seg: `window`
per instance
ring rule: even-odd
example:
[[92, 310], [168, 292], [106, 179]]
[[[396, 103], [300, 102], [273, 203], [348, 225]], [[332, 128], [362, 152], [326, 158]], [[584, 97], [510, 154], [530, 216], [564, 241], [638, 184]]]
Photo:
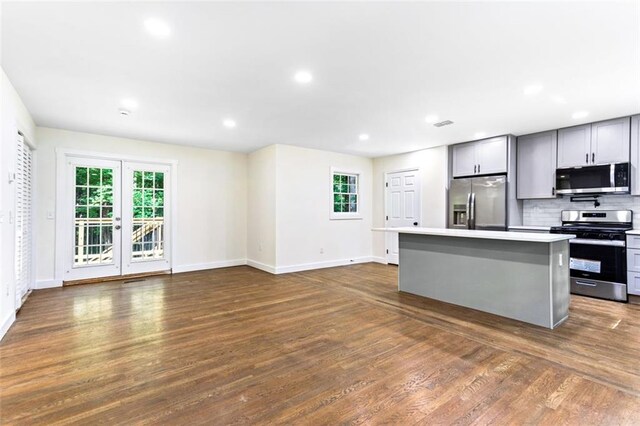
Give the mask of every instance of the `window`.
[[336, 171], [332, 169], [332, 210], [331, 219], [361, 219], [360, 209], [359, 188], [359, 173]]

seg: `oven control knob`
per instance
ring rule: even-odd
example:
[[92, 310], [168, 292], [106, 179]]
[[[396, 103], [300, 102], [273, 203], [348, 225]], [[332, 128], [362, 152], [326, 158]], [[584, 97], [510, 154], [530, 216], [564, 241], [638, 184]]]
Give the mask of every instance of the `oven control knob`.
[[597, 236], [601, 239], [607, 239], [608, 235], [607, 237], [607, 234], [602, 233]]

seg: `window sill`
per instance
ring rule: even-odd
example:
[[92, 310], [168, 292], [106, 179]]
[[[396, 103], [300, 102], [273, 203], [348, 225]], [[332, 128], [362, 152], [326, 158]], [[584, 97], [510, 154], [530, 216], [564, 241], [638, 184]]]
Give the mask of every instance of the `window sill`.
[[363, 218], [361, 214], [346, 214], [342, 213], [344, 214], [331, 214], [330, 216], [330, 220], [362, 220]]

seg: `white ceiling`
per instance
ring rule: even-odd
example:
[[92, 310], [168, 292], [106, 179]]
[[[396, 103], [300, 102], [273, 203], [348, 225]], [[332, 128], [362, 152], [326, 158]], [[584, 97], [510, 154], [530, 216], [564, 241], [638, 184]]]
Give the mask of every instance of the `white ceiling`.
[[[485, 132], [488, 136], [507, 133], [522, 134], [640, 112], [640, 2], [437, 2], [250, 2], [96, 3], [92, 2], [2, 3], [2, 65], [38, 125], [149, 140], [246, 152], [274, 143], [287, 144], [369, 156], [379, 156], [474, 139], [475, 132]], [[171, 37], [162, 40], [151, 37], [142, 24], [149, 17], [163, 19], [171, 28]], [[122, 98], [134, 98], [140, 106], [127, 118], [117, 113]], [[315, 79], [305, 87], [292, 81], [297, 69], [310, 69]], [[456, 122], [451, 126], [436, 128], [423, 120], [428, 113]], [[523, 86], [540, 83], [544, 89], [536, 96], [523, 95]], [[233, 118], [238, 126], [232, 130], [221, 125], [224, 118]], [[571, 114], [583, 110], [590, 114], [577, 121]], [[362, 132], [371, 135], [367, 142], [357, 139]], [[560, 96], [567, 101], [562, 105], [551, 98]]]

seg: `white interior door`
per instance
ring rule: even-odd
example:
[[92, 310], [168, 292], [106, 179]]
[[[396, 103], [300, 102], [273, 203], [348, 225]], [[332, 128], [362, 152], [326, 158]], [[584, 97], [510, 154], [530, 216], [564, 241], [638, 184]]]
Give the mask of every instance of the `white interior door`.
[[121, 163], [117, 161], [74, 157], [68, 159], [65, 178], [66, 200], [64, 208], [65, 232], [65, 247], [63, 281], [76, 280], [121, 275]]
[[125, 162], [123, 172], [123, 206], [122, 245], [123, 261], [122, 268], [123, 274], [143, 273], [170, 269], [170, 223], [170, 170], [169, 166], [141, 163]]
[[[385, 183], [385, 204], [386, 208], [385, 215], [386, 228], [416, 226], [420, 226], [421, 214], [419, 170], [413, 170], [387, 173]], [[387, 263], [394, 264], [398, 264], [399, 258], [399, 250], [398, 233], [390, 232], [386, 232], [386, 257]]]

